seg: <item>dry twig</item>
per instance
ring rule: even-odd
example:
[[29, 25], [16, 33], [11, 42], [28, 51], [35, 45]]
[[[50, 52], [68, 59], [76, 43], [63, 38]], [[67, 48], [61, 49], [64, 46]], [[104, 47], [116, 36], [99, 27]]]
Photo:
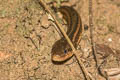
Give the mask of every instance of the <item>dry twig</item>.
[[94, 37], [93, 34], [93, 18], [92, 5], [92, 0], [89, 0], [89, 20], [90, 32], [91, 46], [92, 51], [94, 59], [96, 63], [96, 68], [99, 74], [107, 80], [107, 76], [103, 74], [102, 73], [102, 72], [98, 64], [98, 61], [96, 57], [96, 53], [95, 44], [93, 38]]

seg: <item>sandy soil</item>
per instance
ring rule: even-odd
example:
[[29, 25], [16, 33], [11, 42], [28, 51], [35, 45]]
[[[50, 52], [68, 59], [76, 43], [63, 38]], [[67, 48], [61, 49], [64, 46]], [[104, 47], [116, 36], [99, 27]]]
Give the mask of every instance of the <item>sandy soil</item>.
[[[74, 56], [68, 61], [66, 63], [59, 65], [52, 63], [51, 58], [51, 52], [52, 46], [56, 41], [60, 39], [60, 36], [56, 30], [55, 27], [54, 23], [51, 21], [47, 19], [49, 19], [46, 12], [36, 0], [0, 0], [0, 80], [84, 80], [84, 79], [83, 75], [79, 66], [75, 60]], [[98, 61], [98, 65], [99, 65], [103, 75], [107, 74], [109, 79], [112, 80], [120, 80], [120, 75], [118, 72], [117, 77], [113, 76], [109, 76], [110, 71], [108, 70], [111, 69], [115, 68], [119, 70], [120, 70], [120, 16], [120, 0], [93, 0], [93, 10], [94, 36], [94, 41], [96, 45], [96, 49], [97, 53], [96, 56]], [[90, 39], [90, 35], [89, 26], [88, 29], [83, 32], [82, 39], [79, 45], [80, 49], [82, 50], [78, 49], [78, 54], [79, 60], [82, 60], [86, 68], [96, 80], [105, 80], [104, 77], [97, 73], [97, 71], [95, 65], [95, 61], [92, 54], [91, 50]], [[83, 26], [85, 25], [89, 25], [89, 18], [88, 1], [90, 0], [80, 0], [78, 3], [77, 0], [70, 0], [69, 2], [61, 4], [64, 5], [75, 5], [74, 7], [79, 13], [82, 19]]]

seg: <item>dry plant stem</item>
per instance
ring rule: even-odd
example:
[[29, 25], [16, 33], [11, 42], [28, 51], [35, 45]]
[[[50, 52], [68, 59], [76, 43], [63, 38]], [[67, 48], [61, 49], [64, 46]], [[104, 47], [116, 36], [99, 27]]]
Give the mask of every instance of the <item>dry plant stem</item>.
[[94, 41], [93, 38], [93, 21], [92, 23], [93, 19], [92, 6], [92, 0], [89, 0], [89, 20], [90, 32], [91, 45], [92, 51], [96, 64], [96, 69], [98, 65], [98, 62], [95, 54], [96, 54]]
[[[71, 41], [64, 30], [61, 26], [62, 26], [58, 21], [54, 15], [53, 15], [51, 11], [47, 6], [43, 0], [40, 0], [40, 2], [48, 13], [51, 15], [55, 22], [57, 26], [60, 30], [63, 35], [66, 39], [68, 43], [71, 47], [73, 51], [73, 53], [75, 56], [77, 60], [78, 64], [80, 64], [80, 68], [82, 68], [85, 75], [84, 76], [86, 76], [86, 75], [90, 77], [88, 78], [92, 78], [90, 79], [93, 80], [93, 78], [92, 77], [86, 69], [84, 65], [81, 61], [80, 59], [79, 61], [75, 52], [76, 50]], [[86, 80], [86, 77], [85, 78]]]
[[104, 74], [103, 75], [101, 70], [102, 69], [98, 68], [98, 61], [96, 57], [96, 53], [95, 44], [93, 38], [93, 18], [92, 5], [92, 0], [89, 0], [89, 20], [90, 32], [91, 46], [92, 51], [94, 59], [96, 63], [96, 68], [99, 74], [107, 80], [107, 78]]

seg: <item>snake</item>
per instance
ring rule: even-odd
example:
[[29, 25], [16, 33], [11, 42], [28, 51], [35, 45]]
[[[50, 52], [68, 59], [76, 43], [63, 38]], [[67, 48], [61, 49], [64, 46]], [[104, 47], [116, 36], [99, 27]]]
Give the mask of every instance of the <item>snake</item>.
[[[67, 29], [66, 33], [70, 39], [76, 49], [77, 47], [80, 42], [83, 30], [81, 18], [77, 11], [72, 7], [70, 6], [62, 6], [58, 9], [59, 11], [63, 16], [63, 18], [67, 23]], [[61, 39], [55, 42], [52, 47], [51, 54], [52, 52], [51, 57], [52, 61], [57, 62], [62, 62], [66, 61], [72, 57], [73, 55], [72, 49], [71, 48], [64, 36], [62, 37], [61, 38]]]

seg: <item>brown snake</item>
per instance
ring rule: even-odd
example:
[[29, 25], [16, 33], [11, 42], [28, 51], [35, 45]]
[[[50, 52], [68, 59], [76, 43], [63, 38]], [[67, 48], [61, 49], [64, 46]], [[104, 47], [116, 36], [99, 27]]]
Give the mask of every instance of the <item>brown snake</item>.
[[[71, 7], [67, 6], [64, 6], [60, 7], [59, 11], [63, 14], [63, 18], [66, 20], [68, 28], [67, 26], [67, 32], [66, 32], [68, 36], [72, 42], [75, 48], [77, 48], [77, 46], [79, 43], [81, 39], [81, 37], [83, 30], [81, 19], [77, 11]], [[72, 50], [68, 43], [64, 37], [63, 36], [60, 40], [56, 41], [54, 45], [53, 44], [52, 53], [52, 61], [58, 62], [62, 62], [65, 61], [69, 59], [73, 56]]]

